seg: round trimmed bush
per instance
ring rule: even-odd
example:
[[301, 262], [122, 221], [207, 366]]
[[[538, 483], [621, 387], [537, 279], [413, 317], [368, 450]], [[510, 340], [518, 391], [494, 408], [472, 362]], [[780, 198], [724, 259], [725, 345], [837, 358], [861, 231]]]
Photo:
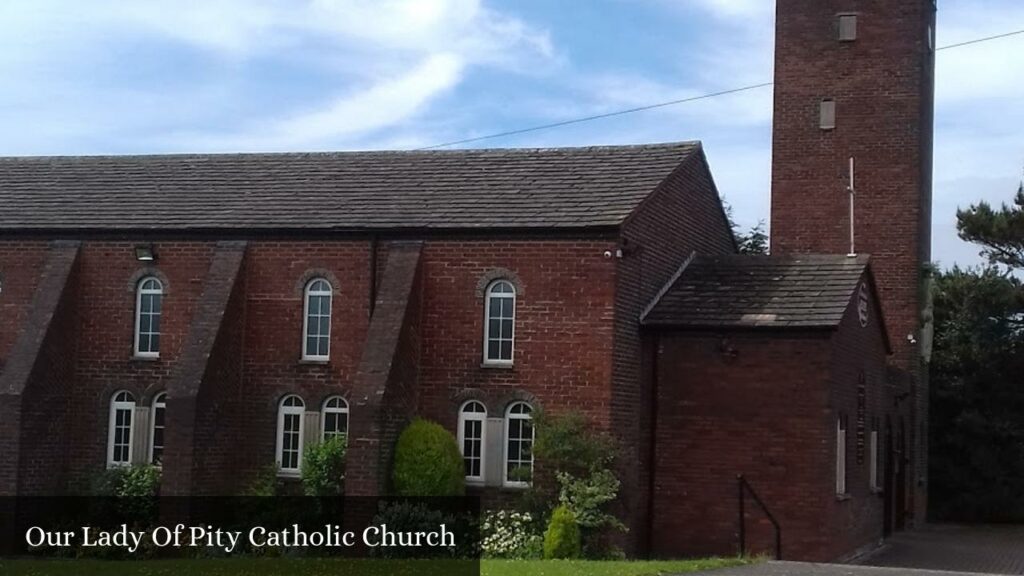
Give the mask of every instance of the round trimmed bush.
[[554, 508], [547, 530], [544, 535], [543, 550], [545, 559], [572, 559], [579, 558], [582, 554], [581, 534], [574, 515], [564, 504]]
[[400, 435], [395, 451], [393, 474], [393, 482], [396, 493], [400, 496], [413, 496], [422, 497], [463, 495], [465, 491], [464, 478], [464, 463], [455, 437], [439, 424], [421, 419], [415, 419]]

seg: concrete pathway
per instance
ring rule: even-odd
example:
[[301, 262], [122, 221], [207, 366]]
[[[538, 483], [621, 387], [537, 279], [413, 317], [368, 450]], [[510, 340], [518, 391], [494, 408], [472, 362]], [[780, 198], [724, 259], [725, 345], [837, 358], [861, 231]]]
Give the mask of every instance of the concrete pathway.
[[1024, 575], [1024, 526], [977, 526], [931, 525], [919, 530], [898, 534], [878, 553], [865, 559], [862, 563], [878, 566], [931, 569], [979, 573], [1013, 575]]
[[981, 574], [996, 575], [1024, 575], [1024, 526], [971, 526], [931, 525], [915, 531], [898, 534], [876, 553], [864, 559], [856, 566], [846, 565], [779, 562], [770, 562], [751, 566], [701, 573], [710, 576], [970, 576]]
[[697, 573], [703, 576], [978, 576], [974, 573], [922, 570], [902, 568], [863, 566], [785, 562], [770, 562], [750, 566]]

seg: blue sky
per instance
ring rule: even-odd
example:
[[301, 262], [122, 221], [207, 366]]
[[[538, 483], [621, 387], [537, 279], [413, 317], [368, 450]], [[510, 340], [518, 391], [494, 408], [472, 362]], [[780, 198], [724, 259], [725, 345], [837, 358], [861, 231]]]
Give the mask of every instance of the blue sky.
[[[773, 3], [766, 0], [204, 0], [9, 0], [0, 4], [0, 155], [322, 150], [417, 147], [722, 90], [772, 80]], [[937, 123], [934, 257], [944, 264], [977, 262], [977, 249], [955, 238], [955, 208], [977, 200], [1009, 201], [1021, 178], [1024, 161], [1024, 36], [939, 53]], [[755, 91], [563, 128], [484, 142], [484, 146], [549, 146], [630, 143], [703, 139], [719, 186], [744, 226], [769, 217], [771, 87]], [[939, 46], [1024, 28], [1024, 4], [1017, 0], [940, 0]]]

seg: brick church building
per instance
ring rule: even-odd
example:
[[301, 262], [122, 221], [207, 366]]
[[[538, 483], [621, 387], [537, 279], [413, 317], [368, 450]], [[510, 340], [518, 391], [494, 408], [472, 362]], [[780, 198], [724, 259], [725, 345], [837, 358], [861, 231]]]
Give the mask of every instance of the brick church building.
[[[741, 530], [753, 551], [770, 550], [772, 534], [763, 512], [752, 504], [740, 523], [736, 479], [741, 474], [779, 522], [787, 559], [835, 560], [924, 519], [927, 380], [923, 352], [928, 335], [924, 264], [929, 262], [935, 0], [778, 0], [771, 256], [740, 256], [700, 143], [555, 149], [228, 155], [0, 158], [0, 495], [78, 494], [104, 468], [149, 462], [163, 467], [162, 495], [235, 495], [261, 471], [274, 464], [285, 478], [300, 474], [304, 446], [339, 433], [349, 437], [347, 494], [386, 493], [391, 448], [402, 425], [416, 414], [442, 423], [459, 437], [469, 486], [486, 495], [520, 491], [532, 481], [532, 411], [579, 410], [617, 439], [628, 551], [661, 556], [735, 553]], [[856, 160], [855, 250], [850, 254], [850, 157]]]

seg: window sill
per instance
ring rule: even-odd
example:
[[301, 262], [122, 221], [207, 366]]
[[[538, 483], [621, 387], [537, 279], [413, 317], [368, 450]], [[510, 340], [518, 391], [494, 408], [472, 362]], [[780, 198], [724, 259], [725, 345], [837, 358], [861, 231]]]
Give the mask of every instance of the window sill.
[[531, 488], [531, 483], [503, 483], [500, 489], [507, 491], [523, 491], [527, 490]]
[[843, 493], [845, 494], [836, 494], [836, 500], [840, 502], [843, 502], [851, 500], [852, 498], [851, 494], [847, 493]]
[[506, 370], [510, 371], [514, 370], [514, 363], [510, 362], [488, 362], [486, 361], [481, 364], [480, 368], [487, 369]]
[[301, 358], [299, 361], [299, 365], [324, 366], [329, 365], [330, 361], [329, 359], [302, 358]]
[[279, 471], [277, 474], [277, 478], [284, 480], [301, 480], [301, 471]]
[[146, 355], [134, 354], [130, 360], [134, 362], [156, 362], [160, 360], [159, 354], [155, 355]]

